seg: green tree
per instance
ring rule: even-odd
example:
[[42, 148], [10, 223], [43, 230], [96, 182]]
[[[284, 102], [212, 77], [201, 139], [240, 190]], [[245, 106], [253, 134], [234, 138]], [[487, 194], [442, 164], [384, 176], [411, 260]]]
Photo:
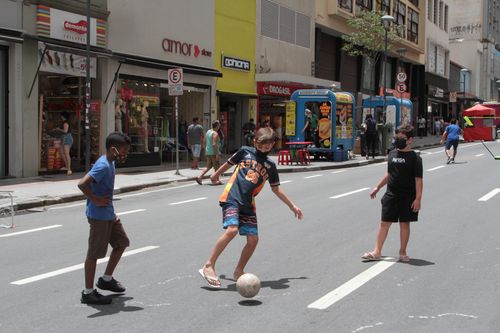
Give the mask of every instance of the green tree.
[[[373, 71], [377, 62], [384, 51], [385, 47], [385, 29], [381, 17], [385, 14], [380, 11], [361, 11], [358, 16], [348, 19], [348, 25], [355, 31], [342, 37], [344, 43], [342, 50], [353, 56], [361, 56], [365, 57], [369, 64], [372, 71], [371, 76], [373, 78]], [[388, 50], [400, 38], [396, 32], [404, 27], [392, 23], [391, 27], [388, 31], [387, 39], [388, 43]]]

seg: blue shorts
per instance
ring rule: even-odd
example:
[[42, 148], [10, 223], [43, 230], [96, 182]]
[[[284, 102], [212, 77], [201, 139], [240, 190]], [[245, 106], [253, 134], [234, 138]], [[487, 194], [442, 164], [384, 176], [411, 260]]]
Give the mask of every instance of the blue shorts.
[[191, 146], [191, 150], [194, 157], [199, 158], [201, 153], [201, 144], [194, 144], [192, 145]]
[[453, 146], [454, 150], [458, 150], [457, 149], [459, 143], [459, 139], [455, 139], [457, 140], [447, 140], [446, 143], [445, 149], [448, 150]]
[[257, 219], [255, 214], [251, 215], [242, 213], [237, 206], [231, 203], [221, 203], [223, 214], [223, 227], [225, 230], [229, 226], [238, 226], [239, 234], [243, 236], [252, 235], [257, 236], [258, 234]]
[[62, 140], [62, 145], [72, 146], [73, 142], [73, 138], [71, 134], [70, 133], [66, 133], [68, 134], [63, 135]]

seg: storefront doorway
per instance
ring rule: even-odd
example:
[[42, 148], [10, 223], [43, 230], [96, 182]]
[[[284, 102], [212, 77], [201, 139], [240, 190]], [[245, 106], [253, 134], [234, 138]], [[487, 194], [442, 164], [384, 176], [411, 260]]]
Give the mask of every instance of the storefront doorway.
[[224, 138], [222, 152], [228, 154], [232, 153], [238, 150], [244, 144], [243, 126], [249, 119], [249, 101], [248, 97], [237, 96], [226, 94], [219, 94], [219, 104], [221, 128], [223, 133]]
[[8, 70], [7, 59], [8, 54], [6, 48], [0, 46], [0, 178], [7, 176], [8, 170], [7, 155], [8, 157], [8, 125], [7, 90], [8, 92], [7, 83], [7, 68]]

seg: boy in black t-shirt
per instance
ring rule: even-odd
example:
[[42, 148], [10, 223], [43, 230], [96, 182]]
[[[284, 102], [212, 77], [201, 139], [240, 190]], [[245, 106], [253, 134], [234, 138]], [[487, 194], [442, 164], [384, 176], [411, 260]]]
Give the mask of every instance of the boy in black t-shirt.
[[212, 181], [218, 180], [219, 176], [235, 165], [235, 169], [219, 200], [223, 213], [223, 227], [225, 231], [216, 242], [210, 258], [199, 271], [210, 287], [220, 288], [221, 284], [215, 272], [215, 265], [218, 258], [227, 245], [238, 233], [247, 238], [247, 242], [241, 253], [240, 258], [232, 276], [236, 281], [244, 272], [245, 267], [253, 253], [258, 243], [258, 233], [255, 203], [255, 198], [268, 180], [274, 194], [287, 205], [298, 219], [302, 219], [303, 215], [301, 210], [292, 202], [280, 188], [279, 178], [275, 163], [267, 157], [275, 142], [275, 133], [269, 126], [258, 129], [254, 140], [255, 148], [244, 146], [237, 152], [211, 176]]
[[380, 260], [382, 248], [388, 234], [389, 229], [392, 223], [400, 222], [400, 240], [399, 261], [404, 262], [411, 261], [406, 252], [410, 234], [410, 226], [409, 222], [416, 222], [418, 219], [418, 211], [420, 210], [423, 185], [423, 172], [422, 159], [411, 148], [413, 133], [412, 127], [401, 127], [396, 130], [395, 143], [395, 149], [388, 154], [388, 170], [384, 177], [380, 180], [376, 187], [370, 193], [371, 199], [375, 198], [377, 193], [383, 186], [387, 184], [387, 190], [381, 201], [382, 205], [382, 213], [380, 225], [377, 236], [374, 250], [363, 254], [362, 259], [366, 261]]

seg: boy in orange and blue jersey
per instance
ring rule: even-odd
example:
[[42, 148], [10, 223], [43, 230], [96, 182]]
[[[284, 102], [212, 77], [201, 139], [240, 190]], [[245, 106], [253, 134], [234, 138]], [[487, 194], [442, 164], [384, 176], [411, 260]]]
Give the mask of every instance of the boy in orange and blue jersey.
[[242, 251], [239, 261], [233, 274], [233, 278], [237, 280], [244, 272], [245, 267], [253, 253], [258, 243], [258, 232], [255, 202], [255, 198], [262, 189], [266, 181], [268, 180], [274, 194], [289, 207], [297, 218], [302, 219], [303, 215], [301, 210], [292, 202], [280, 188], [279, 178], [276, 166], [267, 156], [273, 147], [275, 142], [274, 131], [268, 127], [258, 129], [254, 140], [255, 148], [244, 146], [237, 152], [211, 176], [212, 181], [217, 180], [219, 176], [233, 166], [237, 166], [219, 199], [223, 212], [223, 223], [224, 233], [217, 241], [209, 259], [199, 272], [211, 287], [219, 288], [221, 284], [215, 272], [215, 263], [224, 249], [237, 234], [247, 237], [247, 242]]

